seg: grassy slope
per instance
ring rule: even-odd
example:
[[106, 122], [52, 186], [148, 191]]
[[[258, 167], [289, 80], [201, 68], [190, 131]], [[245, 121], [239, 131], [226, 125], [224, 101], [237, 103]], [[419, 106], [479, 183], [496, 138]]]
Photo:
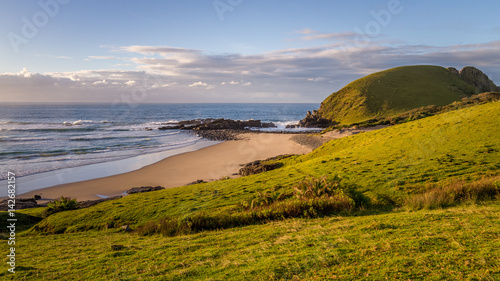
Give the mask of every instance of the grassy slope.
[[345, 124], [359, 122], [376, 117], [390, 117], [415, 108], [430, 105], [445, 105], [475, 93], [475, 88], [463, 81], [446, 69], [438, 66], [406, 66], [375, 73], [354, 81], [339, 91], [329, 96], [322, 104], [319, 111], [322, 117]]
[[59, 232], [71, 232], [93, 228], [103, 228], [105, 224], [114, 221], [120, 224], [139, 224], [171, 215], [182, 216], [192, 212], [216, 210], [234, 205], [244, 199], [251, 198], [256, 191], [261, 191], [276, 185], [290, 186], [308, 177], [337, 174], [358, 185], [361, 191], [371, 194], [387, 195], [396, 201], [401, 200], [406, 194], [422, 191], [427, 184], [445, 181], [451, 178], [475, 179], [485, 175], [496, 175], [500, 167], [500, 131], [498, 125], [500, 118], [500, 103], [496, 102], [447, 113], [371, 132], [331, 141], [308, 155], [285, 160], [285, 167], [262, 174], [235, 179], [169, 189], [152, 193], [128, 196], [121, 199], [102, 203], [91, 208], [55, 214], [38, 224], [44, 229]]
[[[500, 280], [500, 203], [496, 201], [483, 205], [462, 206], [443, 210], [393, 213], [358, 217], [331, 217], [319, 219], [297, 219], [219, 231], [205, 232], [193, 235], [167, 238], [159, 236], [139, 237], [135, 235], [109, 231], [43, 236], [18, 237], [18, 246], [18, 254], [17, 280], [65, 280], [279, 280], [302, 280], [330, 278], [345, 280], [489, 280]], [[9, 276], [4, 269], [0, 275]], [[120, 249], [111, 245], [122, 245]]]
[[[444, 210], [393, 213], [356, 217], [331, 217], [311, 220], [297, 219], [261, 225], [169, 238], [158, 236], [142, 237], [113, 230], [48, 235], [18, 234], [18, 246], [18, 250], [19, 265], [17, 277], [76, 280], [101, 278], [110, 273], [110, 279], [132, 280], [162, 275], [181, 280], [190, 277], [202, 279], [246, 279], [255, 275], [256, 279], [267, 280], [274, 278], [301, 278], [331, 276], [373, 279], [400, 276], [410, 279], [421, 279], [423, 275], [435, 279], [500, 278], [500, 256], [497, 252], [500, 236], [500, 206], [498, 201], [479, 206], [465, 206]], [[471, 179], [487, 175], [497, 175], [500, 167], [500, 103], [496, 102], [447, 113], [372, 132], [332, 141], [310, 154], [285, 160], [285, 167], [267, 173], [236, 179], [176, 188], [145, 194], [133, 195], [85, 209], [54, 214], [37, 225], [44, 229], [71, 232], [93, 228], [102, 229], [105, 223], [113, 221], [134, 226], [169, 215], [182, 216], [192, 212], [217, 212], [276, 184], [291, 185], [306, 177], [339, 174], [358, 184], [360, 189], [368, 194], [387, 194], [398, 202], [408, 193], [420, 192], [429, 183], [448, 181], [451, 177]], [[40, 209], [19, 211], [34, 216], [40, 216]], [[124, 245], [123, 249], [111, 249], [114, 244]]]

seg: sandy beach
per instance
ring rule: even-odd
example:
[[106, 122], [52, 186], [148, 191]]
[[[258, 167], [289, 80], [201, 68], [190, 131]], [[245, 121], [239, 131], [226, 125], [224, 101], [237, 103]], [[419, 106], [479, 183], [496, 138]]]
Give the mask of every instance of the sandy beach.
[[215, 180], [228, 176], [234, 178], [242, 164], [284, 154], [304, 154], [310, 152], [312, 148], [298, 143], [291, 138], [295, 135], [289, 134], [247, 133], [239, 136], [239, 140], [228, 141], [198, 150], [169, 157], [153, 164], [131, 172], [102, 178], [54, 186], [37, 190], [22, 194], [22, 198], [29, 198], [36, 194], [41, 195], [42, 199], [39, 203], [46, 202], [64, 196], [75, 198], [79, 201], [99, 199], [103, 196], [111, 196], [122, 195], [127, 190], [133, 187], [148, 186], [161, 186], [168, 188], [186, 185], [197, 180], [203, 180], [208, 181]]

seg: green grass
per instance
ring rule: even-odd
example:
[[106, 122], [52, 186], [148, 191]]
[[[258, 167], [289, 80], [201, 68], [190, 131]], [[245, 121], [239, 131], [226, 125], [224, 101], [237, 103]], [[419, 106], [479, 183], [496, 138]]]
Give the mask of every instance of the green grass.
[[356, 185], [359, 191], [372, 198], [387, 197], [397, 203], [402, 203], [408, 194], [415, 194], [426, 190], [430, 184], [445, 183], [451, 179], [475, 180], [485, 176], [497, 175], [500, 167], [500, 131], [498, 125], [500, 118], [500, 103], [496, 102], [451, 112], [371, 132], [331, 141], [307, 155], [283, 159], [284, 167], [260, 174], [240, 178], [169, 189], [143, 194], [127, 196], [118, 200], [109, 201], [90, 208], [68, 211], [54, 214], [44, 220], [36, 226], [37, 231], [56, 233], [84, 231], [91, 229], [102, 229], [107, 224], [123, 225], [127, 224], [136, 226], [147, 222], [175, 216], [182, 217], [201, 212], [220, 212], [232, 208], [243, 200], [251, 199], [259, 192], [265, 191], [276, 185], [280, 185], [291, 190], [293, 185], [306, 178], [339, 175], [346, 181]]
[[[318, 219], [294, 219], [226, 230], [204, 232], [192, 235], [175, 237], [150, 236], [144, 237], [113, 231], [90, 232], [59, 235], [18, 237], [19, 265], [15, 280], [320, 280], [329, 278], [343, 280], [500, 280], [500, 202], [476, 205], [467, 205], [441, 210], [391, 213], [356, 217], [343, 217], [337, 216]], [[8, 277], [4, 270], [0, 275]]]
[[[16, 280], [137, 280], [141, 279], [176, 280], [241, 280], [318, 279], [329, 277], [345, 280], [379, 280], [400, 278], [406, 280], [500, 280], [500, 198], [493, 193], [484, 202], [481, 194], [490, 194], [492, 183], [497, 187], [500, 164], [500, 101], [449, 112], [407, 123], [331, 141], [309, 154], [280, 160], [284, 166], [275, 170], [236, 179], [199, 184], [128, 196], [117, 200], [104, 202], [89, 208], [59, 212], [41, 220], [44, 208], [19, 210], [21, 231], [33, 227], [17, 235], [18, 265]], [[172, 237], [157, 235], [145, 236], [122, 232], [119, 226], [127, 224], [136, 229], [166, 218], [187, 219], [202, 215], [212, 218], [233, 212], [242, 202], [251, 200], [278, 185], [287, 193], [302, 180], [336, 176], [370, 200], [371, 205], [391, 206], [388, 208], [361, 208], [319, 218], [298, 218], [275, 221], [267, 220], [260, 224]], [[118, 228], [105, 230], [105, 224], [112, 224]], [[0, 276], [10, 277], [5, 270]], [[450, 194], [459, 194], [451, 199]]]
[[320, 115], [324, 118], [343, 124], [348, 124], [360, 122], [373, 118], [392, 117], [412, 109], [430, 105], [442, 106], [453, 102], [476, 93], [475, 87], [465, 82], [443, 67], [435, 66], [405, 66], [375, 73], [354, 81], [324, 100], [319, 110]]

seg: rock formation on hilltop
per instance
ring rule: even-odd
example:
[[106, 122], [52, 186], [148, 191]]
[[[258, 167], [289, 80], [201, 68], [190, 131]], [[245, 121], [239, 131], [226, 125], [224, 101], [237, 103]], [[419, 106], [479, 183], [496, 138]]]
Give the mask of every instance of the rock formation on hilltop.
[[453, 74], [457, 75], [464, 81], [472, 85], [477, 89], [477, 93], [498, 91], [498, 88], [493, 81], [489, 79], [489, 77], [480, 70], [474, 67], [468, 66], [464, 68], [459, 72], [454, 68], [448, 68]]
[[479, 93], [500, 91], [498, 87], [479, 69], [472, 67], [465, 67], [460, 71], [452, 67], [446, 69], [438, 66], [420, 65], [422, 66], [409, 66], [399, 67], [371, 74], [354, 81], [325, 99], [318, 110], [313, 113], [308, 112], [307, 116], [298, 124], [303, 127], [324, 127], [333, 124], [343, 125], [357, 123], [373, 119], [388, 118], [393, 117], [413, 109], [428, 106], [443, 106]]

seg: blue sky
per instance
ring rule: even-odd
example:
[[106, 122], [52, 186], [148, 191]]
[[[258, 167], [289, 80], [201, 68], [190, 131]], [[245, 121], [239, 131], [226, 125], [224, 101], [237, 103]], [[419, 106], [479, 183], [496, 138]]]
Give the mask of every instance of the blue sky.
[[460, 68], [472, 64], [484, 71], [495, 83], [500, 84], [500, 22], [497, 18], [500, 2], [492, 0], [476, 2], [462, 1], [390, 0], [360, 1], [308, 1], [215, 0], [151, 1], [40, 0], [36, 1], [2, 0], [0, 4], [0, 102], [36, 101], [41, 102], [115, 102], [120, 99], [135, 102], [319, 102], [351, 81], [370, 73], [401, 65], [430, 64]]

